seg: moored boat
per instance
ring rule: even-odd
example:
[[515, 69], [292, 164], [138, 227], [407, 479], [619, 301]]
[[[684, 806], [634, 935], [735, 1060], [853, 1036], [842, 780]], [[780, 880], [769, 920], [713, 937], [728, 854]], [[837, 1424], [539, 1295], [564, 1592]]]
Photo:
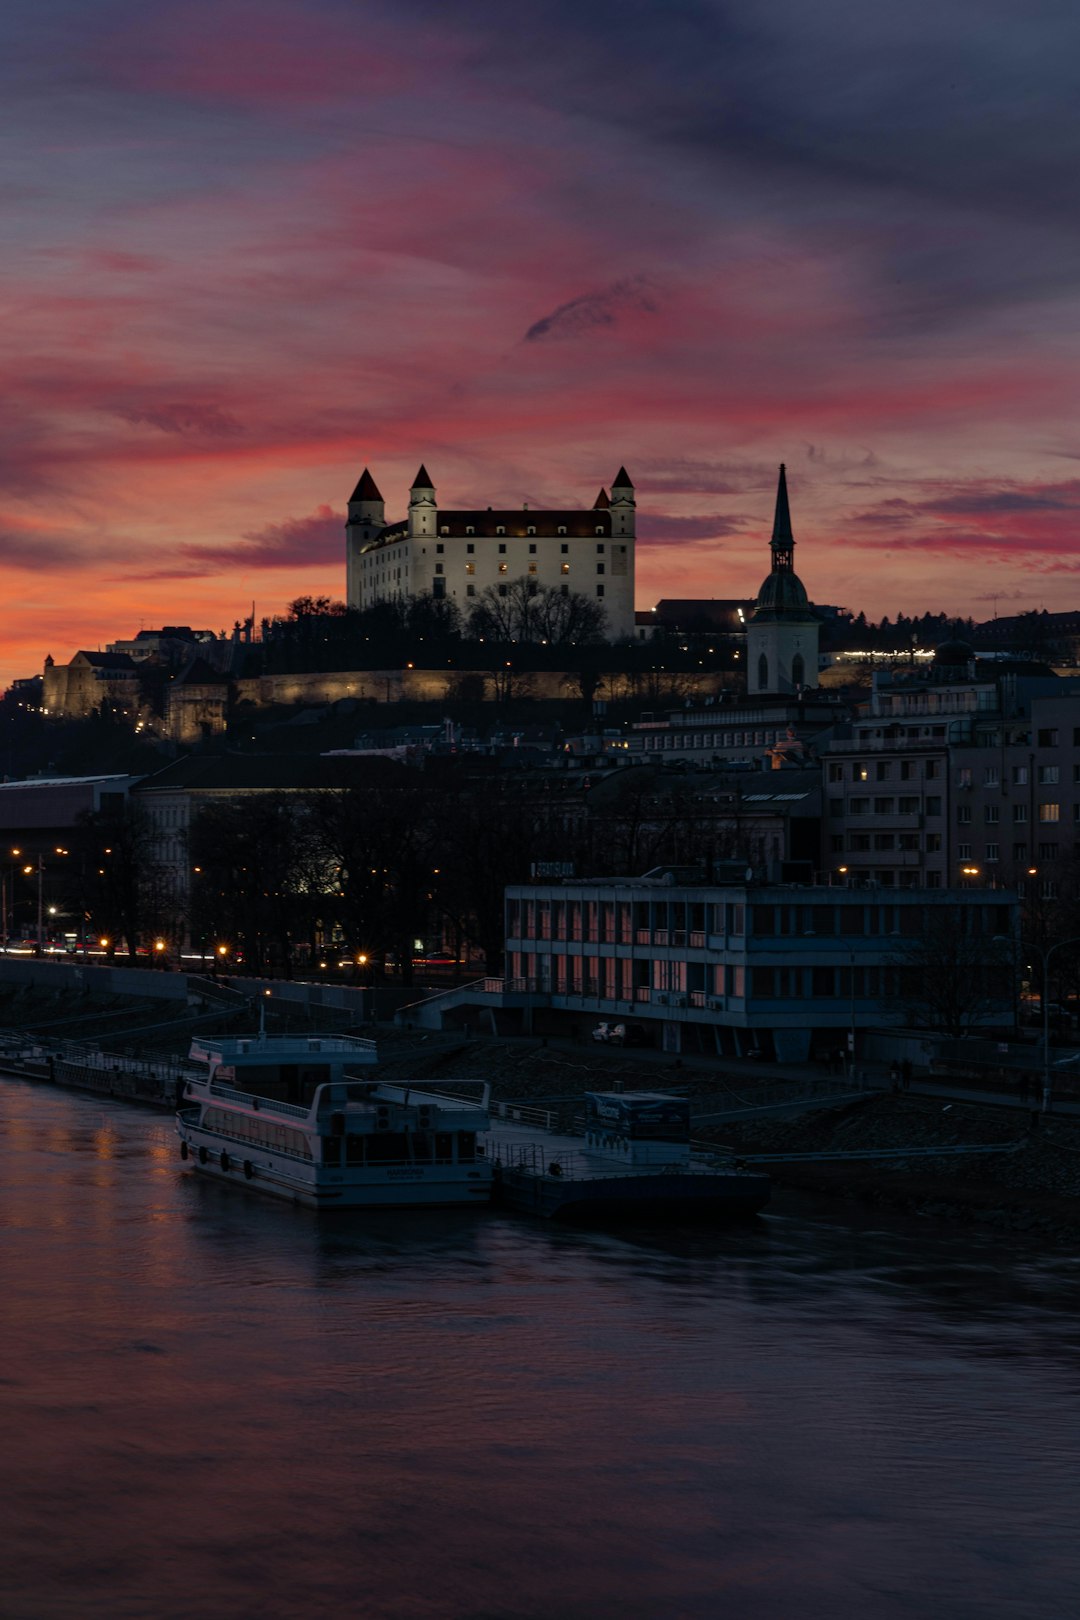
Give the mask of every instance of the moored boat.
[[193, 1042], [190, 1057], [197, 1070], [187, 1081], [176, 1119], [182, 1158], [197, 1171], [218, 1180], [240, 1183], [259, 1193], [322, 1209], [390, 1208], [488, 1203], [491, 1193], [493, 1169], [477, 1147], [477, 1135], [488, 1128], [488, 1087], [480, 1082], [450, 1082], [440, 1089], [386, 1083], [352, 1074], [377, 1062], [375, 1042], [344, 1036], [268, 1036], [262, 1030], [257, 1036]]

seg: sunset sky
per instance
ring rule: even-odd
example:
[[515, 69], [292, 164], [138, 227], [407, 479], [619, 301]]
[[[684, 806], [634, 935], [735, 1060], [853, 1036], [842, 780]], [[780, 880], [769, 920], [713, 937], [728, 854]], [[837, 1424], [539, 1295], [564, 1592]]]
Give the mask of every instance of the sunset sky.
[[638, 606], [664, 595], [751, 595], [765, 572], [777, 462], [788, 462], [798, 568], [813, 598], [877, 615], [930, 607], [975, 614], [1080, 607], [1080, 343], [1079, 14], [1074, 0], [910, 0], [902, 7], [807, 0], [392, 0], [7, 0], [0, 10], [3, 222], [0, 437], [0, 557], [6, 601], [0, 682], [164, 621], [220, 630], [251, 610], [269, 615], [303, 592], [344, 595], [344, 502], [366, 462], [397, 518], [422, 460], [444, 505], [586, 505], [624, 462], [638, 488]]

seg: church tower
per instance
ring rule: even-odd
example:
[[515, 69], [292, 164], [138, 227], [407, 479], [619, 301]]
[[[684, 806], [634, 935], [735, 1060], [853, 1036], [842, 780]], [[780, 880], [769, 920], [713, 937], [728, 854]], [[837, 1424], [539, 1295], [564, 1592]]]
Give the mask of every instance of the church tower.
[[810, 608], [806, 591], [793, 568], [794, 541], [789, 508], [785, 466], [781, 463], [771, 546], [772, 570], [759, 589], [755, 610], [747, 627], [747, 694], [785, 695], [818, 687], [818, 657], [819, 623]]
[[361, 602], [360, 557], [363, 551], [377, 539], [385, 525], [385, 507], [383, 498], [369, 470], [366, 466], [348, 502], [348, 514], [345, 528], [346, 538], [346, 598], [349, 606], [356, 607]]

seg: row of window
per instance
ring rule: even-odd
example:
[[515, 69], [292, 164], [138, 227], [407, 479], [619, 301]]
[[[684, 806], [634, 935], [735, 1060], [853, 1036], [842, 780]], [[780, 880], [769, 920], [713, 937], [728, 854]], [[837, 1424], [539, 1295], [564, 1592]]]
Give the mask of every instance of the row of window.
[[[450, 537], [450, 525], [441, 525], [439, 531], [444, 537]], [[568, 531], [566, 525], [558, 525], [555, 532], [559, 536], [565, 536]], [[506, 525], [496, 525], [495, 532], [498, 537], [506, 534]], [[526, 536], [536, 535], [538, 531], [536, 526], [530, 525], [526, 527]], [[475, 535], [476, 530], [474, 525], [466, 525], [465, 530], [466, 536]], [[607, 532], [604, 525], [596, 525], [594, 531], [596, 535], [602, 535]], [[602, 550], [603, 546], [598, 546], [597, 550]], [[505, 546], [501, 546], [500, 550], [505, 550]], [[535, 550], [535, 545], [529, 549]], [[469, 550], [474, 549], [470, 545]]]
[[201, 1123], [203, 1127], [235, 1141], [265, 1148], [292, 1157], [312, 1160], [313, 1156], [310, 1137], [302, 1131], [275, 1122], [265, 1114], [257, 1117], [240, 1115], [224, 1109], [209, 1107], [204, 1112]]
[[[624, 903], [510, 898], [507, 907], [507, 935], [510, 940], [542, 941], [557, 945], [580, 942], [661, 947], [704, 949], [709, 938], [743, 938], [748, 926], [755, 938], [918, 935], [925, 920], [919, 907], [887, 905], [864, 902], [830, 905], [763, 903], [751, 905], [749, 919], [744, 904], [724, 901], [710, 904], [655, 903], [651, 916], [649, 902]], [[965, 911], [965, 926], [974, 932], [1007, 932], [1008, 916], [996, 906], [979, 907]]]
[[895, 766], [900, 781], [923, 779], [930, 780], [940, 777], [942, 773], [942, 762], [938, 759], [915, 760], [906, 759], [897, 761], [882, 760], [869, 763], [862, 761], [855, 761], [847, 765], [843, 762], [833, 761], [828, 762], [828, 780], [831, 784], [845, 781], [845, 771], [852, 782], [865, 783], [871, 780], [886, 781], [892, 778]]
[[[889, 781], [896, 772], [901, 780], [914, 780], [918, 775], [921, 762], [924, 778], [932, 779], [941, 775], [941, 761], [892, 760], [877, 760], [872, 762], [856, 761], [848, 763], [836, 761], [828, 762], [828, 779], [830, 783], [839, 783], [847, 779], [859, 783]], [[1061, 766], [1057, 763], [1037, 765], [1035, 780], [1039, 785], [1057, 785], [1061, 779]], [[1015, 787], [1029, 784], [1029, 765], [1022, 764], [1009, 767], [1008, 779]], [[982, 768], [981, 779], [983, 786], [998, 786], [1001, 782], [1000, 766], [988, 765]], [[974, 784], [975, 767], [959, 767], [957, 774], [957, 786], [970, 789]], [[1072, 765], [1072, 781], [1080, 785], [1080, 761]]]
[[[476, 564], [468, 561], [465, 565], [466, 576], [474, 576], [476, 571]], [[536, 576], [538, 571], [538, 563], [528, 563], [528, 576]], [[601, 562], [596, 564], [596, 575], [601, 576], [606, 573], [606, 564]], [[506, 575], [510, 569], [507, 563], [499, 563], [498, 568], [499, 575]], [[440, 576], [444, 574], [444, 564], [437, 562], [434, 566], [435, 574]], [[561, 563], [561, 574], [565, 576], [570, 573], [570, 563]]]
[[[605, 543], [598, 543], [595, 548], [597, 555], [604, 555], [606, 548]], [[441, 542], [436, 544], [435, 549], [437, 555], [445, 555], [445, 547]], [[467, 555], [475, 555], [475, 544], [469, 543], [465, 547]], [[528, 547], [529, 555], [535, 555], [538, 551], [538, 545], [532, 542]], [[569, 545], [565, 543], [560, 546], [561, 555], [568, 555], [570, 550]], [[507, 554], [507, 547], [504, 542], [498, 546], [498, 554], [503, 555]], [[622, 545], [615, 548], [618, 553], [625, 554], [626, 546]], [[426, 555], [426, 546], [421, 553]], [[535, 533], [535, 530], [530, 530], [529, 533]], [[559, 532], [564, 533], [565, 529]]]

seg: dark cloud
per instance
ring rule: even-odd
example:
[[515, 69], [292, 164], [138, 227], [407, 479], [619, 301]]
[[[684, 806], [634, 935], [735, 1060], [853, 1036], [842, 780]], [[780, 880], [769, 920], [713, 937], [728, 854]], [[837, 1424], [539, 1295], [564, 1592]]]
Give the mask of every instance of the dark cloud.
[[722, 516], [718, 514], [703, 516], [679, 517], [649, 512], [638, 513], [637, 536], [652, 547], [708, 539], [718, 539], [742, 533], [747, 524], [747, 519]]
[[[222, 569], [271, 568], [340, 567], [344, 544], [345, 513], [337, 513], [324, 504], [308, 517], [291, 519], [250, 532], [234, 545], [201, 546], [183, 543], [176, 550], [186, 567], [178, 572], [178, 578], [190, 573], [214, 573]], [[152, 577], [171, 577], [168, 573]]]
[[534, 323], [526, 332], [523, 341], [528, 343], [546, 340], [574, 338], [598, 329], [614, 327], [621, 316], [630, 312], [654, 314], [658, 307], [656, 292], [649, 280], [643, 276], [617, 282], [598, 292], [583, 295], [559, 306], [553, 312]]
[[115, 412], [120, 418], [134, 425], [147, 425], [169, 434], [215, 438], [231, 437], [243, 431], [239, 421], [215, 405], [192, 402], [176, 402], [153, 407], [131, 408], [118, 408]]
[[923, 504], [922, 510], [948, 514], [952, 513], [964, 515], [1047, 511], [1068, 511], [1080, 509], [1080, 485], [1076, 485], [1071, 494], [1030, 493], [1014, 490], [1002, 490], [995, 492], [964, 494]]
[[6, 533], [0, 533], [0, 563], [16, 568], [40, 572], [69, 571], [73, 564], [84, 563], [86, 559], [86, 545], [73, 545], [54, 535]]

